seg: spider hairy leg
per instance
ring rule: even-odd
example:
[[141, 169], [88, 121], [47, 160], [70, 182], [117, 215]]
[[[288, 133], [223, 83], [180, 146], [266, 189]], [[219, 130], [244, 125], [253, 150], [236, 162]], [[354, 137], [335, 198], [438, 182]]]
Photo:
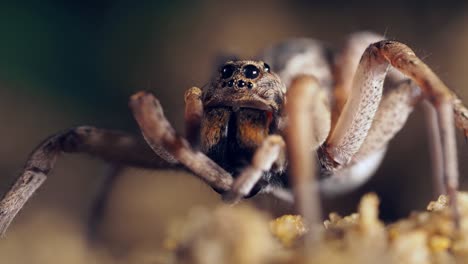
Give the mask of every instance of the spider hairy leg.
[[186, 139], [178, 135], [164, 116], [162, 108], [158, 100], [152, 94], [145, 92], [138, 92], [131, 97], [130, 102], [130, 107], [145, 139], [152, 149], [157, 153], [160, 148], [164, 149], [172, 155], [176, 159], [203, 180], [214, 189], [221, 191], [226, 191], [230, 190], [233, 182], [233, 177], [204, 154], [192, 149]]
[[388, 64], [381, 58], [377, 56], [368, 48], [362, 57], [354, 77], [350, 96], [347, 101], [342, 112], [339, 117], [336, 125], [326, 143], [326, 153], [330, 155], [332, 164], [328, 165], [332, 171], [335, 167], [341, 167], [349, 163], [361, 146], [364, 141], [371, 126], [372, 122], [381, 100], [384, 79], [388, 69]]
[[364, 53], [353, 81], [353, 90], [338, 121], [337, 125], [326, 145], [326, 151], [331, 160], [331, 167], [338, 168], [349, 163], [361, 146], [370, 129], [370, 125], [375, 115], [376, 106], [380, 103], [384, 77], [389, 64], [402, 73], [413, 80], [421, 89], [423, 98], [428, 100], [435, 107], [440, 140], [433, 140], [434, 144], [440, 144], [443, 172], [442, 177], [446, 192], [449, 194], [454, 214], [454, 218], [457, 225], [459, 220], [456, 198], [456, 192], [458, 188], [458, 164], [456, 152], [455, 131], [455, 124], [463, 127], [465, 121], [462, 114], [466, 109], [460, 105], [456, 105], [456, 97], [450, 89], [433, 73], [431, 69], [418, 58], [410, 48], [401, 43], [393, 41], [380, 41], [369, 46]]
[[389, 142], [402, 128], [405, 124], [414, 107], [422, 97], [420, 89], [411, 81], [407, 79], [391, 80], [387, 79], [386, 89], [372, 123], [371, 127], [358, 152], [353, 156], [351, 161], [337, 169], [328, 177], [321, 180], [320, 184], [320, 188], [323, 194], [327, 196], [332, 196], [348, 192], [363, 184], [367, 179], [373, 175], [384, 156]]
[[387, 87], [388, 92], [384, 94], [374, 118], [373, 119], [371, 127], [363, 143], [355, 155], [354, 159], [359, 160], [379, 150], [385, 149], [391, 139], [402, 129], [413, 110], [415, 105], [422, 99], [422, 94], [420, 89], [415, 84], [415, 83], [407, 79], [396, 82], [396, 86], [392, 87]]
[[171, 167], [175, 165], [172, 160], [165, 160], [153, 154], [150, 148], [148, 148], [144, 141], [121, 132], [99, 129], [92, 127], [82, 126], [58, 133], [52, 136], [47, 139], [35, 149], [29, 157], [23, 170], [16, 182], [0, 201], [0, 235], [4, 235], [9, 225], [16, 215], [32, 195], [43, 183], [54, 166], [58, 156], [62, 153], [85, 153], [90, 154], [112, 163], [151, 168], [158, 168]]
[[459, 215], [456, 198], [456, 192], [458, 189], [458, 177], [459, 179], [455, 131], [455, 118], [461, 119], [455, 115], [458, 106], [454, 103], [456, 96], [437, 76], [428, 66], [421, 61], [409, 47], [401, 43], [393, 41], [382, 41], [373, 44], [373, 47], [379, 51], [380, 56], [384, 58], [394, 67], [414, 80], [421, 88], [425, 96], [434, 106], [436, 110], [439, 129], [440, 131], [440, 139], [443, 162], [443, 181], [447, 192], [450, 198], [457, 225], [459, 225]]
[[334, 64], [334, 70], [336, 78], [336, 83], [333, 92], [335, 102], [333, 108], [333, 126], [336, 125], [336, 122], [340, 114], [343, 110], [345, 104], [351, 93], [353, 78], [357, 67], [358, 67], [360, 59], [365, 49], [371, 44], [384, 39], [384, 37], [378, 34], [371, 32], [357, 32], [348, 36], [342, 51], [335, 59]]

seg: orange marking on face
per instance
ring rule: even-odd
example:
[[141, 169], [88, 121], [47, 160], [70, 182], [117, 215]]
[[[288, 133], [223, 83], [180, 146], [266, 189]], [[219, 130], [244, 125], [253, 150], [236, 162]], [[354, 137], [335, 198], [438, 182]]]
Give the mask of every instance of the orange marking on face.
[[268, 135], [269, 131], [269, 124], [270, 122], [268, 116], [265, 112], [254, 110], [243, 110], [238, 113], [237, 121], [238, 131], [238, 141], [242, 142], [246, 147], [255, 148], [259, 146]]
[[252, 124], [245, 124], [245, 123], [239, 126], [239, 138], [242, 142], [246, 143], [246, 145], [254, 147], [255, 146], [259, 146], [266, 137], [268, 134], [265, 128], [251, 125]]
[[213, 109], [213, 110], [206, 112], [201, 125], [201, 141], [202, 149], [207, 150], [219, 142], [228, 125], [229, 119], [231, 113], [225, 109]]

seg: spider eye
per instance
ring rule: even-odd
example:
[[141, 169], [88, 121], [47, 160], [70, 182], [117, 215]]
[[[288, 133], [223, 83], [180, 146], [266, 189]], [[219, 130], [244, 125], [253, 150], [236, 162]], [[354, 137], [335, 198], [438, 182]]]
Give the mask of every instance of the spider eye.
[[270, 72], [271, 68], [267, 63], [264, 63], [264, 68], [265, 72]]
[[256, 66], [249, 64], [243, 68], [243, 73], [246, 78], [253, 79], [257, 78], [259, 75], [259, 70]]
[[223, 66], [221, 70], [221, 75], [222, 79], [226, 79], [232, 76], [235, 70], [235, 66], [231, 64], [226, 64], [228, 65]]

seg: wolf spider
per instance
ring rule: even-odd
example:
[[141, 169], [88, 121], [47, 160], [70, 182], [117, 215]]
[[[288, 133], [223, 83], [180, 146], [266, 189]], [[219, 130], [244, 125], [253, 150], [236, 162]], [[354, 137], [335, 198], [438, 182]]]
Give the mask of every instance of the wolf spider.
[[140, 91], [130, 98], [130, 107], [146, 141], [125, 133], [90, 127], [76, 127], [49, 137], [31, 154], [21, 175], [0, 202], [0, 233], [4, 234], [11, 221], [34, 192], [46, 179], [60, 153], [88, 153], [115, 164], [159, 169], [176, 167], [188, 169], [222, 195], [226, 201], [235, 202], [258, 193], [271, 193], [286, 200], [294, 201], [299, 212], [305, 216], [309, 224], [321, 221], [319, 195], [343, 192], [356, 187], [372, 175], [381, 162], [390, 139], [402, 128], [415, 105], [427, 101], [425, 111], [429, 117], [430, 142], [434, 172], [434, 182], [438, 193], [448, 193], [456, 222], [458, 218], [456, 196], [459, 179], [454, 125], [468, 134], [468, 111], [457, 97], [408, 46], [399, 42], [386, 40], [372, 33], [361, 32], [350, 36], [341, 52], [332, 53], [319, 42], [309, 39], [299, 39], [283, 42], [266, 50], [259, 61], [227, 61], [206, 89], [190, 88], [185, 95], [186, 138], [179, 136], [166, 119], [158, 100], [150, 93]]

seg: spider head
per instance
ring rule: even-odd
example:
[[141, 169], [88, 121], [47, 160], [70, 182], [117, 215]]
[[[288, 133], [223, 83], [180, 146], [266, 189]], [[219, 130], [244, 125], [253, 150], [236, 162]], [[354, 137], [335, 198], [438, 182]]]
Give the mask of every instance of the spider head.
[[[280, 129], [285, 98], [285, 87], [278, 76], [272, 72], [267, 64], [261, 61], [227, 61], [218, 71], [210, 86], [203, 91], [203, 99], [204, 113], [201, 125], [201, 149], [214, 161], [235, 177], [250, 163], [255, 151], [264, 141], [268, 135], [277, 134]], [[261, 190], [262, 186], [258, 185], [249, 195], [251, 196]], [[264, 177], [269, 178], [270, 172]]]
[[284, 100], [284, 95], [285, 87], [276, 74], [272, 72], [269, 65], [261, 61], [228, 61], [222, 66], [208, 89], [205, 91], [203, 100], [205, 107], [209, 108], [216, 107], [232, 107], [234, 110], [242, 108], [249, 108], [258, 110], [269, 111], [276, 113], [281, 110]]

